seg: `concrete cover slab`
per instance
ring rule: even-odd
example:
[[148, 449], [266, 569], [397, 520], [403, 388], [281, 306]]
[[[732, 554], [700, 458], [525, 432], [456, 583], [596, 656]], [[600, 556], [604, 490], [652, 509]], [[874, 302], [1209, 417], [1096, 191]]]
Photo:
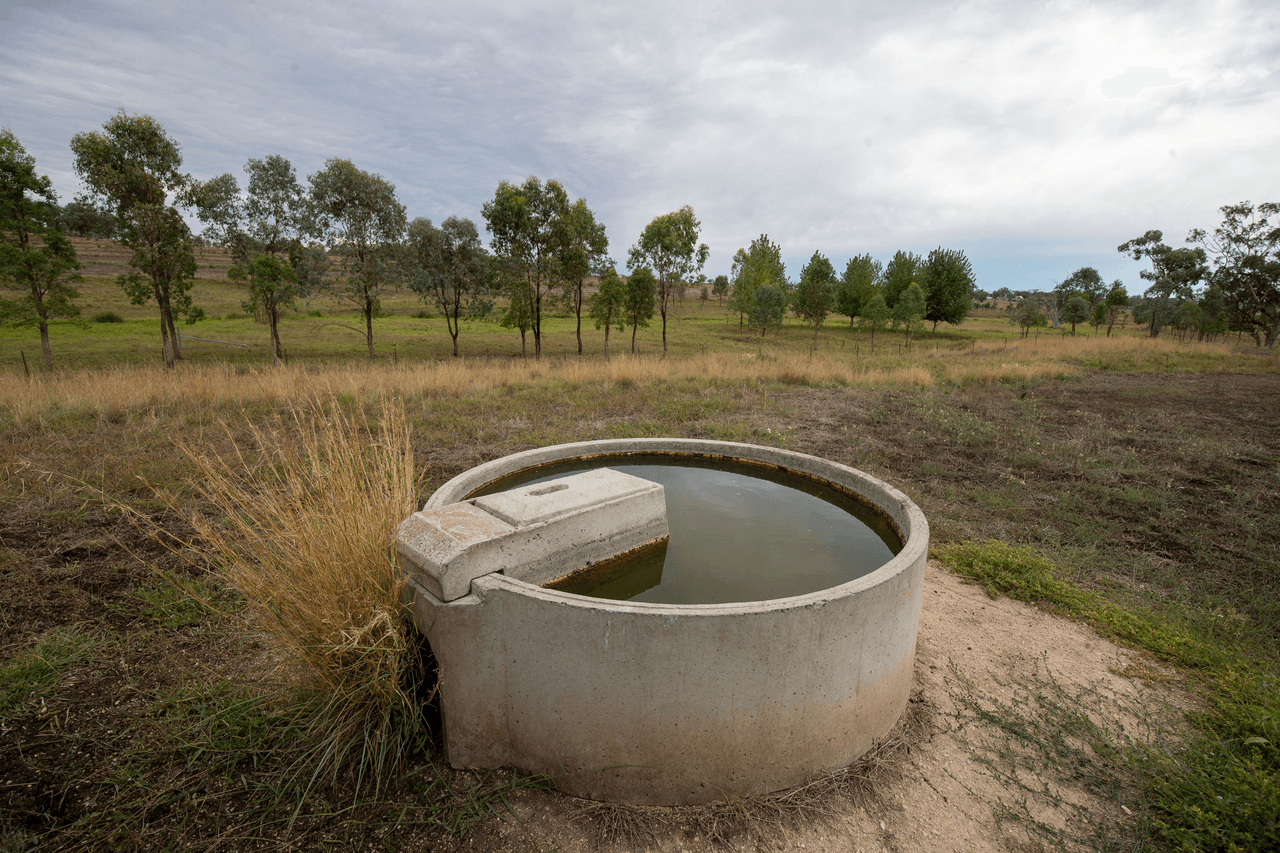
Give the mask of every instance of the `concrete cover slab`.
[[474, 499], [473, 505], [517, 528], [548, 522], [560, 517], [611, 501], [662, 488], [659, 484], [611, 469], [603, 468], [559, 478], [553, 481], [525, 486], [503, 492]]
[[418, 586], [445, 602], [467, 596], [475, 579], [498, 571], [532, 584], [544, 583], [668, 536], [664, 490], [660, 484], [608, 469], [600, 469], [415, 513], [400, 525], [396, 551], [402, 568]]

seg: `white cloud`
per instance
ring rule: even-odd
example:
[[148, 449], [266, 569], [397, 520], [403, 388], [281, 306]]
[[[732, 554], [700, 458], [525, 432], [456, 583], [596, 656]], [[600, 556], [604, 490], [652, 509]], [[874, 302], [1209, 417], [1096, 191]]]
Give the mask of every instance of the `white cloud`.
[[67, 197], [76, 190], [66, 143], [74, 132], [95, 128], [119, 108], [153, 114], [184, 146], [188, 169], [201, 176], [239, 170], [247, 158], [282, 152], [306, 176], [330, 157], [345, 157], [392, 180], [412, 215], [473, 217], [500, 179], [557, 178], [594, 207], [607, 224], [617, 259], [652, 216], [692, 203], [714, 252], [708, 272], [727, 271], [732, 252], [763, 231], [781, 244], [795, 272], [816, 248], [837, 261], [867, 249], [885, 257], [897, 248], [980, 247], [991, 276], [1044, 275], [1048, 265], [1080, 257], [1101, 269], [1119, 242], [1156, 226], [1176, 240], [1193, 225], [1212, 226], [1216, 207], [1245, 198], [1274, 198], [1280, 170], [1272, 155], [1280, 136], [1276, 58], [1280, 51], [1279, 13], [1269, 4], [1010, 2], [870, 4], [832, 3], [483, 3], [445, 7], [393, 2], [364, 6], [267, 1], [213, 6], [159, 3], [10, 6], [0, 23], [0, 121], [14, 129]]

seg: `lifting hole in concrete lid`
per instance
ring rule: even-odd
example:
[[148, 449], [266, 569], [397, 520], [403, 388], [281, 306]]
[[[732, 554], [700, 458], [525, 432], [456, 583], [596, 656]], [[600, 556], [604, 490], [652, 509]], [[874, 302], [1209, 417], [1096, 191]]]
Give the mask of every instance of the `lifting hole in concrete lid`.
[[569, 488], [568, 485], [562, 484], [555, 484], [543, 488], [530, 490], [527, 494], [533, 497], [542, 496]]

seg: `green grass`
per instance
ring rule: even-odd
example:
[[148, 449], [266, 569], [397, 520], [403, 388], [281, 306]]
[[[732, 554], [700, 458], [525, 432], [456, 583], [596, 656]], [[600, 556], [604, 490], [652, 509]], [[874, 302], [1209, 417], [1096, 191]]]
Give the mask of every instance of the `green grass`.
[[46, 633], [34, 647], [20, 652], [0, 665], [0, 714], [15, 712], [24, 703], [38, 698], [54, 686], [65, 671], [89, 655], [100, 643], [98, 638], [73, 628], [59, 627]]
[[162, 572], [155, 580], [134, 590], [133, 594], [139, 601], [141, 612], [162, 627], [171, 630], [181, 629], [199, 624], [208, 616], [212, 605], [217, 600], [227, 598], [211, 581], [182, 579], [169, 572]]
[[[1098, 594], [1077, 588], [1052, 563], [1032, 549], [991, 540], [941, 545], [933, 553], [957, 573], [982, 585], [993, 598], [1000, 594], [1039, 605], [1087, 623], [1102, 633], [1187, 668], [1198, 676], [1196, 682], [1211, 707], [1192, 718], [1196, 732], [1182, 744], [1145, 746], [1102, 736], [1088, 739], [1096, 755], [1117, 753], [1142, 772], [1126, 771], [1125, 778], [1141, 777], [1153, 832], [1174, 849], [1231, 853], [1280, 848], [1280, 677], [1256, 668], [1229, 639], [1177, 625], [1194, 625], [1194, 619], [1159, 617], [1113, 604]], [[1032, 719], [1039, 733], [1020, 738], [1023, 744], [1050, 744], [1071, 730], [1063, 724], [1052, 724], [1046, 732], [1046, 714], [1018, 715], [1024, 723]], [[1007, 711], [990, 717], [1005, 726], [1011, 715]], [[1063, 757], [1045, 754], [1041, 760], [1061, 765]]]

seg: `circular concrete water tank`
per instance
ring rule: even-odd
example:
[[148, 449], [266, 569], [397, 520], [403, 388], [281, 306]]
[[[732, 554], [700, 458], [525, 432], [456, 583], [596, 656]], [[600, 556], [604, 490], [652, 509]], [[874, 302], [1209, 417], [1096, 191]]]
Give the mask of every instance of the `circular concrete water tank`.
[[691, 804], [782, 790], [853, 762], [894, 726], [910, 696], [927, 547], [929, 526], [920, 510], [900, 490], [853, 468], [795, 452], [747, 444], [681, 439], [621, 439], [566, 444], [518, 453], [478, 466], [449, 481], [433, 494], [423, 509], [439, 509], [463, 501], [502, 477], [569, 459], [644, 454], [744, 461], [824, 481], [878, 509], [897, 527], [903, 548], [882, 567], [849, 583], [791, 598], [735, 604], [655, 604], [597, 599], [546, 589], [496, 572], [473, 579], [467, 595], [448, 602], [411, 582], [415, 623], [425, 633], [440, 667], [440, 698], [447, 758], [456, 767], [514, 767], [550, 776], [565, 793], [593, 799], [646, 804]]

